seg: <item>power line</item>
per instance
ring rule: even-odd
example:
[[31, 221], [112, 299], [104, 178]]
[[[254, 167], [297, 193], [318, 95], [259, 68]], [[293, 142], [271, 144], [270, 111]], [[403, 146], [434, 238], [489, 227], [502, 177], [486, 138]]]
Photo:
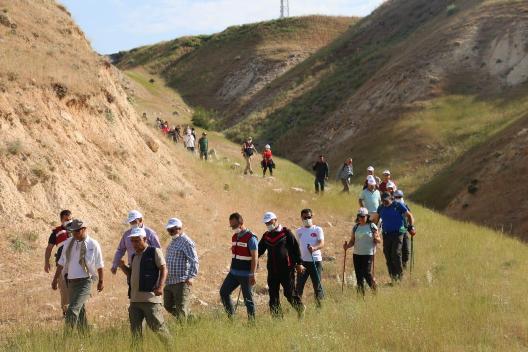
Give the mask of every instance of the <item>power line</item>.
[[281, 0], [280, 14], [280, 18], [282, 19], [286, 17], [289, 17], [289, 0]]

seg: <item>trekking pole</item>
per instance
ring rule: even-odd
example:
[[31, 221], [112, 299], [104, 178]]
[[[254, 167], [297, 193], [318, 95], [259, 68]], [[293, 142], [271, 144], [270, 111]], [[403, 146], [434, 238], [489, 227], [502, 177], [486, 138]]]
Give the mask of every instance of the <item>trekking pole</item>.
[[[346, 260], [347, 250], [345, 248], [344, 253], [343, 267], [342, 282], [342, 294], [344, 291], [345, 278]], [[347, 243], [345, 240], [345, 244]]]
[[[312, 252], [311, 255], [311, 256], [314, 269], [317, 279], [318, 283], [318, 289], [322, 290], [320, 289], [322, 289], [321, 277], [320, 279], [319, 273], [317, 269], [315, 258], [314, 257]], [[310, 247], [310, 245], [307, 246]]]
[[411, 236], [411, 253], [410, 270], [410, 275], [412, 275], [412, 273], [414, 265], [414, 244], [413, 239], [414, 241], [414, 236]]
[[240, 288], [239, 291], [238, 295], [237, 300], [234, 311], [234, 313], [235, 315], [239, 304], [239, 301], [241, 293], [242, 288]]

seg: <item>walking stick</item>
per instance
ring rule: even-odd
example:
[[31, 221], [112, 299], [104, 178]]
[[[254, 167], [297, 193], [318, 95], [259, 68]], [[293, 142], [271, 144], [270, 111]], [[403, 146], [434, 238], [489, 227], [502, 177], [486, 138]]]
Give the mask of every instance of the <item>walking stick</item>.
[[241, 293], [242, 288], [240, 288], [239, 291], [238, 295], [237, 300], [234, 311], [234, 313], [235, 315], [239, 304], [239, 301]]
[[[344, 292], [345, 276], [346, 263], [347, 249], [344, 249], [344, 255], [343, 266], [342, 283], [342, 293]], [[345, 246], [347, 244], [346, 240], [345, 242]]]
[[[318, 289], [322, 289], [322, 285], [320, 275], [319, 277], [319, 272], [318, 272], [314, 256], [313, 257], [313, 253], [311, 253], [311, 256], [314, 269], [317, 278], [318, 284]], [[308, 247], [310, 246], [309, 244]]]
[[414, 246], [413, 244], [414, 236], [411, 236], [411, 253], [410, 270], [410, 275], [412, 275], [412, 273], [414, 265]]

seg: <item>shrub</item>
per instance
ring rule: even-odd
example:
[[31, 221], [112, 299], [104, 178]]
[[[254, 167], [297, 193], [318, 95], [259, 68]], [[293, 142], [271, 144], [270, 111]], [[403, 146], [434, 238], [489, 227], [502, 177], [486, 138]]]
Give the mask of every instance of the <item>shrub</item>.
[[114, 115], [112, 111], [113, 110], [107, 109], [105, 111], [105, 116], [106, 120], [110, 123], [114, 123], [115, 122]]
[[200, 127], [209, 130], [214, 130], [217, 126], [217, 122], [214, 117], [215, 113], [214, 111], [210, 110], [200, 107], [195, 109], [192, 119], [193, 124], [198, 127]]
[[447, 6], [447, 15], [450, 16], [454, 14], [458, 11], [458, 7], [454, 4], [449, 4], [451, 5]]
[[18, 139], [14, 141], [12, 141], [7, 143], [7, 152], [12, 155], [15, 155], [19, 154], [22, 150], [22, 142]]

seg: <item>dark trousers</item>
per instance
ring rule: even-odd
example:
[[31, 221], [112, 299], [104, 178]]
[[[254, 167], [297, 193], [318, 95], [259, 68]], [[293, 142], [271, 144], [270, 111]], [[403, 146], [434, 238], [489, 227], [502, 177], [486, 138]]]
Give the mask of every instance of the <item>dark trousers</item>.
[[273, 174], [274, 163], [271, 159], [270, 161], [262, 160], [261, 165], [261, 166], [263, 170], [263, 175], [265, 176], [267, 170], [269, 170], [270, 175], [272, 176]]
[[390, 277], [394, 280], [400, 280], [403, 275], [402, 258], [402, 253], [403, 235], [398, 233], [383, 233], [383, 250], [386, 260], [387, 267]]
[[284, 295], [288, 301], [298, 313], [302, 311], [303, 305], [300, 297], [298, 296], [294, 286], [295, 280], [295, 269], [287, 269], [277, 272], [272, 272], [268, 271], [268, 276], [267, 281], [269, 289], [269, 305], [272, 316], [277, 317], [282, 317], [283, 313], [280, 303], [280, 286], [282, 286]]
[[316, 177], [315, 180], [314, 185], [315, 183], [315, 192], [318, 193], [320, 192], [318, 191], [324, 192], [325, 184], [325, 180], [324, 176], [323, 178]]
[[255, 304], [253, 300], [253, 294], [252, 289], [249, 282], [249, 277], [241, 276], [237, 276], [229, 273], [225, 279], [221, 287], [220, 291], [220, 295], [222, 303], [229, 317], [233, 316], [235, 312], [231, 298], [231, 293], [235, 290], [241, 285], [242, 293], [243, 297], [249, 319], [254, 319], [255, 315]]
[[365, 294], [365, 280], [369, 287], [374, 290], [376, 289], [376, 283], [372, 271], [373, 267], [374, 255], [361, 255], [353, 254], [353, 259], [355, 274], [357, 282], [357, 289], [359, 293]]
[[403, 235], [402, 250], [402, 264], [403, 268], [406, 268], [408, 262], [410, 257], [410, 241], [408, 233], [407, 232]]
[[315, 262], [303, 262], [303, 266], [307, 269], [301, 274], [297, 278], [296, 290], [299, 297], [302, 298], [304, 290], [305, 285], [309, 276], [311, 280], [314, 290], [317, 307], [321, 305], [321, 301], [324, 297], [324, 293], [321, 280], [322, 274], [322, 262], [317, 261]]

